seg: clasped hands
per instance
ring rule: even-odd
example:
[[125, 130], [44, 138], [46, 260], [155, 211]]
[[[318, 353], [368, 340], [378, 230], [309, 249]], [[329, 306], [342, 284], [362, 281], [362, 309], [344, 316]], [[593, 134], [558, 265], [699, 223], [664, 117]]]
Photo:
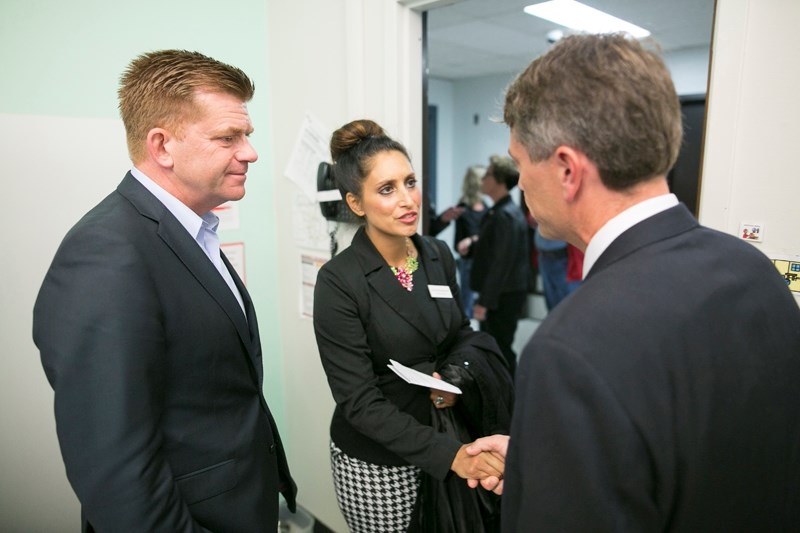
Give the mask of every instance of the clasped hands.
[[[508, 435], [493, 435], [481, 438], [470, 444], [462, 445], [453, 461], [451, 468], [459, 477], [466, 479], [469, 486], [474, 489], [480, 484], [485, 489], [500, 495], [503, 491], [503, 479], [505, 467], [505, 459], [509, 439]], [[430, 398], [436, 408], [441, 409], [453, 406], [458, 401], [458, 396], [448, 392], [435, 389], [431, 389]], [[432, 376], [437, 379], [443, 378], [435, 371]]]
[[500, 495], [503, 491], [503, 478], [505, 466], [505, 458], [509, 439], [508, 435], [493, 435], [481, 438], [470, 444], [464, 445], [460, 448], [450, 468], [459, 476], [466, 479], [469, 486], [474, 489], [480, 484], [485, 489]]

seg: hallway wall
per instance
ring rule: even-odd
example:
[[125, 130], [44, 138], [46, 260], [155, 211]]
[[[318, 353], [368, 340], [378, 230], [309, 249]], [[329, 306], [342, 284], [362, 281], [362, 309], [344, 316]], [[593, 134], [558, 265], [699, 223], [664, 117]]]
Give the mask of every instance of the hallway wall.
[[[798, 207], [796, 151], [800, 140], [796, 121], [800, 118], [800, 100], [797, 96], [797, 87], [800, 82], [800, 37], [793, 26], [800, 16], [800, 3], [792, 0], [718, 0], [711, 72], [699, 217], [702, 223], [734, 235], [740, 235], [740, 225], [747, 222], [762, 224], [763, 242], [752, 244], [771, 258], [783, 258], [800, 263], [800, 211]], [[800, 305], [800, 294], [794, 295]]]

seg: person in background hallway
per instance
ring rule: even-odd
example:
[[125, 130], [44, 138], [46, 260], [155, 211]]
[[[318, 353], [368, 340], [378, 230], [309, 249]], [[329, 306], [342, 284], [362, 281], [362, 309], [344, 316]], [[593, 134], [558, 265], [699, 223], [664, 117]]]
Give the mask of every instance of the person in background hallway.
[[437, 215], [434, 207], [432, 206], [428, 210], [428, 215], [430, 222], [428, 230], [428, 234], [431, 236], [436, 236], [447, 228], [452, 221], [458, 219], [463, 214], [464, 210], [463, 206], [451, 206], [441, 213]]
[[[492, 436], [469, 449], [476, 453], [490, 448], [499, 454], [508, 445], [503, 491], [503, 530], [508, 532], [657, 531], [796, 531], [800, 522], [800, 319], [800, 308], [769, 259], [756, 247], [734, 236], [703, 227], [668, 189], [666, 175], [676, 159], [682, 138], [681, 107], [667, 68], [659, 56], [634, 39], [619, 35], [565, 37], [514, 80], [506, 94], [504, 119], [511, 129], [510, 150], [521, 172], [520, 185], [545, 238], [565, 240], [585, 250], [583, 285], [544, 320], [521, 355], [510, 440]], [[496, 478], [483, 483], [498, 490]]]
[[481, 222], [488, 209], [486, 204], [481, 195], [481, 181], [486, 172], [486, 167], [475, 165], [468, 167], [462, 183], [462, 196], [457, 206], [465, 210], [456, 222], [454, 248], [459, 255], [457, 262], [460, 282], [462, 306], [468, 318], [472, 318], [472, 312], [475, 298], [475, 294], [470, 287], [470, 281], [472, 265], [472, 245], [478, 238]]
[[[421, 200], [420, 188], [405, 147], [391, 138], [372, 120], [357, 120], [340, 127], [331, 138], [332, 172], [343, 198], [354, 214], [363, 220], [349, 247], [325, 264], [319, 272], [314, 295], [314, 329], [321, 359], [336, 406], [331, 423], [331, 461], [338, 504], [352, 532], [371, 532], [418, 530], [418, 517], [412, 517], [423, 474], [442, 482], [447, 478], [498, 475], [502, 464], [490, 454], [467, 456], [463, 441], [432, 426], [437, 412], [481, 400], [442, 391], [406, 383], [388, 367], [391, 359], [437, 378], [451, 354], [476, 353], [479, 362], [497, 360], [502, 387], [489, 393], [499, 403], [513, 386], [496, 343], [487, 335], [472, 330], [459, 305], [455, 263], [445, 242], [417, 234]], [[505, 418], [510, 425], [510, 406], [513, 400], [508, 398]], [[465, 481], [455, 478], [464, 490]], [[497, 432], [491, 429], [481, 435]]]
[[33, 334], [48, 379], [55, 392], [55, 419], [67, 476], [82, 506], [82, 531], [252, 532], [277, 530], [279, 490], [294, 511], [296, 488], [290, 474], [281, 440], [262, 391], [262, 354], [255, 311], [249, 293], [219, 248], [216, 233], [218, 219], [210, 210], [226, 201], [242, 198], [248, 167], [258, 157], [247, 137], [254, 131], [246, 106], [255, 88], [243, 71], [193, 51], [166, 50], [142, 54], [129, 65], [119, 88], [120, 109], [133, 167], [114, 191], [87, 214], [65, 236], [46, 275], [34, 307]]
[[460, 255], [457, 262], [459, 274], [459, 284], [461, 291], [461, 303], [467, 317], [471, 319], [475, 296], [470, 287], [470, 276], [472, 264], [471, 249], [472, 243], [477, 240], [480, 227], [480, 223], [488, 208], [480, 194], [481, 180], [487, 168], [479, 165], [473, 165], [468, 168], [462, 182], [462, 195], [457, 205], [450, 207], [438, 216], [432, 219], [429, 230], [430, 236], [435, 236], [446, 228], [452, 220], [456, 220], [456, 225], [454, 243], [454, 250]]
[[494, 155], [490, 159], [490, 164], [482, 180], [482, 192], [490, 197], [494, 203], [483, 219], [479, 236], [473, 243], [473, 265], [471, 275], [471, 288], [480, 294], [473, 308], [473, 317], [479, 321], [481, 331], [486, 331], [496, 339], [513, 374], [516, 366], [516, 355], [512, 348], [517, 322], [524, 308], [529, 284], [529, 262], [528, 225], [521, 208], [514, 203], [509, 193], [518, 183], [519, 174], [511, 158]]

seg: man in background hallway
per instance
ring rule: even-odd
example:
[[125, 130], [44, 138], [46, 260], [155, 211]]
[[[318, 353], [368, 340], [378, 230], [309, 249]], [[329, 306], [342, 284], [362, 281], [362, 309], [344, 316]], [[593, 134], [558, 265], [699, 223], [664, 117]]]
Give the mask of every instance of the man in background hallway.
[[513, 377], [516, 366], [516, 355], [512, 348], [518, 321], [524, 308], [527, 295], [530, 275], [528, 236], [528, 225], [522, 210], [512, 199], [509, 193], [518, 184], [519, 174], [511, 158], [494, 155], [490, 159], [490, 163], [481, 183], [481, 192], [490, 197], [494, 203], [482, 220], [478, 238], [473, 244], [473, 263], [471, 275], [471, 289], [479, 293], [473, 308], [473, 318], [479, 321], [481, 331], [486, 331], [495, 338], [506, 359]]

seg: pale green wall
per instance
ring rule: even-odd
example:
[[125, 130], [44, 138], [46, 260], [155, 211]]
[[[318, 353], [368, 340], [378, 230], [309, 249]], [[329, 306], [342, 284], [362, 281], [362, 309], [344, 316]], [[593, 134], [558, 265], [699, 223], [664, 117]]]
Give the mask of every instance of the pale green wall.
[[[224, 233], [222, 241], [245, 241], [248, 287], [256, 300], [266, 359], [265, 386], [275, 414], [280, 418], [282, 394], [280, 372], [276, 357], [280, 352], [280, 331], [277, 311], [275, 259], [274, 176], [269, 175], [270, 162], [267, 75], [266, 5], [264, 0], [228, 0], [224, 2], [204, 0], [140, 0], [130, 3], [89, 0], [4, 0], [0, 6], [0, 62], [3, 72], [0, 88], [0, 113], [96, 118], [118, 118], [116, 93], [118, 78], [130, 60], [141, 52], [167, 48], [196, 50], [243, 69], [256, 83], [256, 95], [249, 108], [256, 130], [252, 138], [260, 157], [252, 169], [247, 185], [247, 195], [240, 205], [241, 230]], [[100, 139], [86, 139], [87, 149], [103, 149]], [[36, 176], [45, 187], [38, 194], [47, 194], [46, 176]], [[41, 154], [46, 157], [48, 146], [41, 146]], [[79, 185], [80, 176], [70, 177]], [[127, 169], [119, 168], [119, 179]]]
[[264, 351], [265, 393], [283, 434], [289, 433], [285, 428], [281, 326], [279, 317], [275, 209], [268, 82], [266, 0], [140, 0], [126, 3], [95, 0], [4, 0], [0, 1], [0, 153], [4, 199], [4, 224], [0, 245], [7, 252], [1, 266], [0, 310], [0, 531], [74, 531], [78, 529], [78, 505], [66, 481], [56, 441], [50, 389], [31, 339], [31, 312], [38, 287], [59, 241], [79, 216], [114, 188], [129, 168], [116, 99], [117, 80], [130, 60], [142, 52], [165, 48], [194, 49], [242, 68], [256, 83], [256, 95], [249, 107], [256, 131], [251, 139], [260, 157], [249, 173], [246, 198], [240, 202], [241, 229], [222, 233], [222, 242], [245, 241], [247, 283], [256, 304]]

